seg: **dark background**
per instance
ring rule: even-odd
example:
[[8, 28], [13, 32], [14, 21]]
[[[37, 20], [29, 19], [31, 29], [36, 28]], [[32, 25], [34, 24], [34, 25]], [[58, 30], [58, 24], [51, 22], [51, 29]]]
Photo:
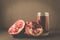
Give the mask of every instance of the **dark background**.
[[[0, 31], [2, 31], [2, 30], [8, 30], [8, 29], [12, 24], [19, 19], [22, 19], [25, 20], [26, 22], [27, 20], [30, 21], [30, 20], [35, 20], [36, 19], [36, 14], [37, 14], [37, 12], [46, 12], [46, 11], [49, 12], [50, 15], [50, 18], [49, 19], [50, 19], [50, 32], [53, 32], [55, 34], [55, 33], [58, 33], [59, 34], [60, 33], [60, 1], [59, 0], [0, 0]], [[1, 39], [4, 37], [5, 38], [3, 34], [1, 35], [2, 37]], [[3, 33], [7, 32], [7, 31], [3, 31]], [[57, 36], [56, 37], [58, 37], [58, 38], [55, 39], [55, 40], [58, 39], [59, 37]], [[6, 36], [6, 40], [8, 40]], [[7, 35], [8, 33], [5, 34]], [[0, 33], [1, 33], [1, 32]], [[3, 36], [2, 35], [3, 35]]]

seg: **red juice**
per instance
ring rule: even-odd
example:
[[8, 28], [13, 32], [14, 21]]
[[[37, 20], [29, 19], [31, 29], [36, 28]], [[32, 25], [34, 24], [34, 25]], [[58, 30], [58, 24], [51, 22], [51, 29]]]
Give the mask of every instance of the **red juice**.
[[44, 13], [38, 12], [37, 17], [37, 24], [38, 22], [41, 26], [42, 24], [43, 31], [43, 35], [48, 35], [49, 31], [49, 13], [47, 12]]

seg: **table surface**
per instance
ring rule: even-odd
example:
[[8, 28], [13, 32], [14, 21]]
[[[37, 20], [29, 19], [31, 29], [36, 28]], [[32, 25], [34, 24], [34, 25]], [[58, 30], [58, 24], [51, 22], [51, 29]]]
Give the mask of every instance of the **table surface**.
[[34, 38], [28, 38], [26, 37], [27, 38], [22, 37], [24, 38], [18, 37], [20, 38], [14, 38], [10, 35], [6, 32], [8, 31], [3, 31], [1, 32], [0, 33], [0, 40], [60, 40], [60, 32], [51, 32], [49, 36], [48, 37], [44, 37]]

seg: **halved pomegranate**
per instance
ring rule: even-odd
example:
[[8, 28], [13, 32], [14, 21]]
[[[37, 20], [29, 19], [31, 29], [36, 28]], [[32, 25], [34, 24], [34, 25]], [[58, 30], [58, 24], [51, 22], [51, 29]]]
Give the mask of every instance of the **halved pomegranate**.
[[37, 22], [31, 22], [33, 21], [29, 22], [26, 23], [25, 32], [27, 35], [38, 36], [42, 34], [43, 33], [43, 29], [41, 25], [36, 23]]
[[19, 34], [23, 29], [25, 25], [25, 22], [23, 20], [19, 20], [17, 21], [8, 29], [8, 33], [12, 35]]
[[40, 36], [42, 34], [43, 30], [42, 28], [37, 28], [36, 30], [30, 29], [30, 31], [29, 31], [32, 36]]

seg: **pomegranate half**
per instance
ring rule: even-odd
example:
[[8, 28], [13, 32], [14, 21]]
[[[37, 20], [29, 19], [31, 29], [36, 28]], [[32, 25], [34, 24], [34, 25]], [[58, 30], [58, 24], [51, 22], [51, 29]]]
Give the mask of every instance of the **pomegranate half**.
[[17, 21], [8, 29], [8, 33], [12, 35], [15, 35], [20, 33], [23, 29], [25, 25], [25, 22], [23, 20], [19, 20]]
[[31, 22], [33, 21], [29, 22], [26, 22], [25, 32], [27, 35], [38, 36], [42, 34], [43, 33], [43, 29], [41, 25], [36, 23], [37, 22]]

